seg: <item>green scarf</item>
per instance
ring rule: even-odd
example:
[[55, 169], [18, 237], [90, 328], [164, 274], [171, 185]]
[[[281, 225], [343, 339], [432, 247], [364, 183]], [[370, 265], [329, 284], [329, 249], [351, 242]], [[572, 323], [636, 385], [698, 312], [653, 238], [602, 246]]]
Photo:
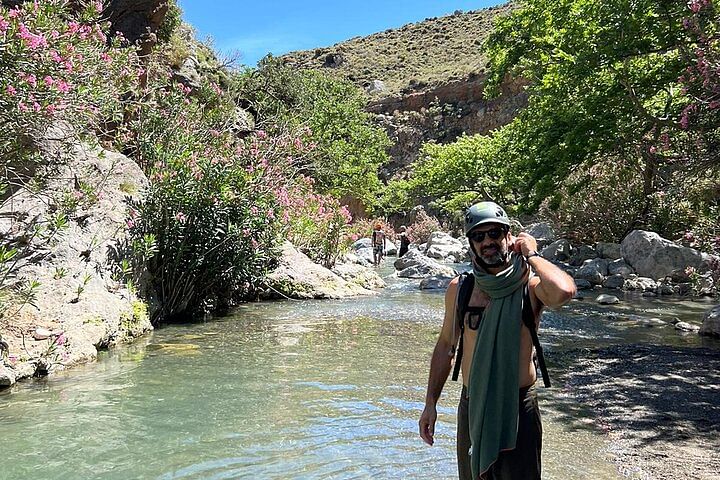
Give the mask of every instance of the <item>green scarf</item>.
[[493, 276], [478, 268], [474, 268], [476, 286], [490, 296], [491, 300], [484, 312], [474, 351], [468, 388], [469, 392], [469, 423], [471, 443], [471, 467], [474, 480], [496, 461], [500, 451], [515, 448], [517, 434], [519, 381], [518, 374], [519, 341], [521, 325], [523, 287], [528, 277], [528, 271], [522, 255], [512, 254], [509, 267]]

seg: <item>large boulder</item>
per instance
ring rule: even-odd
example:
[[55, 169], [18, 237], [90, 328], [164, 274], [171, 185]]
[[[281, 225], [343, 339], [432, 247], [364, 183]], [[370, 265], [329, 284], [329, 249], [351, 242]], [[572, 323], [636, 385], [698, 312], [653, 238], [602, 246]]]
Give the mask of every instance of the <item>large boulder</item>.
[[702, 335], [720, 337], [720, 304], [708, 311], [704, 317], [702, 326], [699, 332]]
[[570, 257], [572, 249], [570, 242], [566, 239], [559, 239], [546, 247], [540, 252], [543, 257], [551, 261], [567, 261]]
[[630, 277], [625, 280], [623, 288], [626, 290], [637, 290], [641, 292], [656, 292], [658, 285], [656, 281], [651, 278], [645, 277], [639, 277], [635, 275], [631, 275]]
[[525, 228], [525, 232], [529, 234], [535, 238], [539, 245], [547, 245], [555, 241], [556, 237], [555, 231], [549, 223], [543, 222], [532, 224]]
[[462, 241], [454, 238], [449, 234], [442, 232], [433, 232], [430, 237], [426, 245], [425, 256], [443, 261], [457, 262], [463, 260], [467, 255], [467, 247]]
[[423, 278], [435, 276], [443, 276], [447, 277], [456, 275], [458, 273], [452, 268], [442, 264], [424, 255], [419, 250], [410, 250], [407, 254], [402, 257], [397, 259], [394, 263], [395, 268], [398, 270], [397, 275], [403, 278]]
[[615, 260], [622, 258], [621, 249], [621, 245], [617, 243], [597, 242], [595, 248], [599, 257], [604, 259]]
[[[136, 200], [149, 183], [136, 163], [121, 154], [81, 144], [68, 145], [64, 139], [73, 137], [66, 126], [59, 125], [50, 129], [46, 138], [39, 141], [38, 149], [54, 161], [64, 151], [63, 161], [57, 163], [49, 174], [40, 168], [34, 174], [45, 180], [41, 192], [16, 189], [0, 208], [0, 236], [6, 244], [21, 247], [18, 262], [15, 266], [14, 281], [23, 283], [36, 282], [33, 305], [20, 309], [12, 319], [12, 330], [0, 324], [0, 334], [10, 347], [10, 355], [19, 360], [9, 367], [17, 380], [33, 374], [42, 374], [74, 364], [96, 359], [98, 349], [129, 340], [151, 330], [151, 326], [146, 305], [118, 277], [118, 263], [131, 215], [128, 200]], [[41, 235], [26, 235], [38, 225], [51, 225], [62, 207], [67, 224], [49, 239]], [[135, 285], [142, 291], [144, 282]], [[51, 335], [32, 334], [49, 331]]]
[[318, 299], [329, 298], [342, 298], [360, 295], [372, 294], [373, 292], [353, 282], [349, 282], [326, 268], [312, 262], [309, 258], [294, 247], [291, 243], [286, 241], [282, 246], [282, 251], [278, 267], [266, 277], [265, 282], [268, 288], [264, 297], [271, 298]]
[[624, 261], [621, 257], [620, 259], [614, 260], [608, 263], [608, 275], [621, 275], [625, 278], [629, 278], [633, 274], [635, 273], [633, 269]]
[[585, 261], [593, 259], [599, 257], [598, 252], [592, 247], [585, 245], [581, 245], [573, 248], [571, 257], [569, 260], [570, 265], [577, 266], [583, 265]]
[[626, 262], [635, 270], [638, 275], [655, 279], [659, 279], [671, 274], [674, 270], [688, 267], [699, 268], [703, 262], [703, 257], [701, 253], [694, 249], [682, 246], [661, 237], [657, 233], [640, 230], [634, 230], [621, 242], [621, 253]]
[[332, 268], [332, 272], [339, 276], [347, 282], [356, 284], [368, 290], [372, 290], [385, 287], [386, 283], [375, 270], [358, 264], [348, 263], [337, 264]]
[[419, 288], [422, 290], [436, 290], [440, 289], [445, 290], [456, 275], [452, 276], [434, 276], [423, 279], [420, 283]]
[[604, 259], [595, 259], [591, 260], [586, 260], [582, 265], [575, 273], [574, 278], [588, 281], [594, 285], [598, 285], [602, 284], [605, 276], [607, 276], [608, 270], [608, 261]]

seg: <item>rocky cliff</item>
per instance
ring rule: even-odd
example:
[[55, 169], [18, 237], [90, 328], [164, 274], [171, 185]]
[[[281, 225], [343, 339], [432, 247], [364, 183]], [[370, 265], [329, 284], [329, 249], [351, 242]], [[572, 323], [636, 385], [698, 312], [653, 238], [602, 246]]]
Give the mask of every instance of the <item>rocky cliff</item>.
[[284, 57], [286, 63], [302, 68], [319, 69], [352, 81], [366, 90], [369, 98], [368, 110], [377, 115], [378, 120], [387, 130], [394, 145], [391, 150], [392, 161], [382, 173], [386, 179], [404, 174], [417, 157], [422, 144], [429, 141], [444, 143], [452, 142], [462, 134], [486, 133], [508, 123], [527, 102], [523, 80], [507, 79], [501, 87], [501, 95], [493, 100], [484, 97], [486, 61], [480, 47], [489, 34], [496, 19], [510, 11], [512, 5], [507, 5], [469, 12], [458, 11], [448, 16], [430, 19], [365, 37], [352, 39], [330, 47], [292, 53]]

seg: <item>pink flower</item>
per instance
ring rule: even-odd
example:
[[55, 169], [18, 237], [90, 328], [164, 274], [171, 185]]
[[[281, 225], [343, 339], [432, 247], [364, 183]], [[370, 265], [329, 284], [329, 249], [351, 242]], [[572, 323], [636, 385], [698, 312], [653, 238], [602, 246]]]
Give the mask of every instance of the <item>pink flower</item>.
[[108, 54], [104, 52], [101, 55], [101, 59], [107, 63], [111, 63], [112, 61], [112, 59], [109, 54]]
[[20, 16], [20, 12], [18, 8], [16, 6], [15, 9], [9, 11], [8, 13], [8, 17], [11, 18], [16, 18]]
[[56, 345], [61, 346], [65, 344], [66, 342], [66, 338], [63, 332], [56, 338], [55, 344], [56, 342]]
[[176, 212], [175, 218], [178, 222], [183, 223], [185, 223], [187, 219], [184, 213], [182, 212], [178, 212], [177, 214]]
[[62, 93], [68, 93], [71, 89], [70, 85], [66, 82], [62, 80], [60, 80], [56, 82], [56, 89]]
[[0, 33], [3, 34], [6, 32], [10, 25], [10, 23], [1, 16], [0, 17]]
[[54, 83], [54, 79], [50, 76], [48, 75], [44, 77], [44, 83], [48, 86], [52, 86]]
[[128, 228], [132, 229], [135, 225], [135, 221], [133, 219], [129, 219], [125, 221]]
[[256, 134], [257, 138], [262, 139], [266, 138], [267, 137], [267, 133], [263, 130], [259, 130], [255, 132], [257, 133]]
[[63, 63], [64, 60], [63, 59], [56, 50], [51, 50], [49, 54], [50, 54], [51, 59], [56, 63], [61, 64], [59, 63]]
[[6, 91], [8, 95], [12, 96], [16, 95], [17, 91], [12, 85], [8, 85], [6, 88]]

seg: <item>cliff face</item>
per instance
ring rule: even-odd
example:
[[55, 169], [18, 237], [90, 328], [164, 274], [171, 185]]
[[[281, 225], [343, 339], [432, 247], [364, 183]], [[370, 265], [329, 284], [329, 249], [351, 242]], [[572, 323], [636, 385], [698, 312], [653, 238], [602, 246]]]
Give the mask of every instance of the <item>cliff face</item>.
[[393, 161], [386, 166], [382, 174], [385, 180], [396, 176], [402, 177], [418, 156], [422, 144], [429, 141], [441, 143], [450, 143], [463, 134], [485, 134], [510, 122], [521, 108], [527, 105], [526, 82], [515, 79], [506, 79], [501, 88], [501, 94], [495, 99], [486, 99], [483, 94], [486, 79], [485, 75], [472, 75], [464, 80], [455, 80], [427, 90], [389, 97], [370, 103], [367, 109], [376, 114], [379, 121], [386, 129], [393, 143], [390, 153]]
[[527, 96], [524, 90], [525, 82], [515, 79], [507, 79], [501, 87], [501, 95], [494, 99], [486, 99], [483, 94], [486, 78], [484, 71], [486, 63], [481, 46], [491, 31], [495, 20], [512, 9], [512, 5], [507, 5], [469, 12], [456, 12], [448, 16], [430, 19], [361, 38], [356, 38], [325, 48], [292, 53], [284, 57], [286, 63], [301, 68], [319, 69], [354, 82], [366, 90], [369, 98], [368, 111], [377, 115], [379, 123], [385, 127], [394, 144], [390, 152], [393, 161], [380, 173], [384, 178], [403, 177], [417, 157], [422, 144], [429, 141], [448, 144], [463, 134], [485, 134], [508, 123], [527, 102]]

